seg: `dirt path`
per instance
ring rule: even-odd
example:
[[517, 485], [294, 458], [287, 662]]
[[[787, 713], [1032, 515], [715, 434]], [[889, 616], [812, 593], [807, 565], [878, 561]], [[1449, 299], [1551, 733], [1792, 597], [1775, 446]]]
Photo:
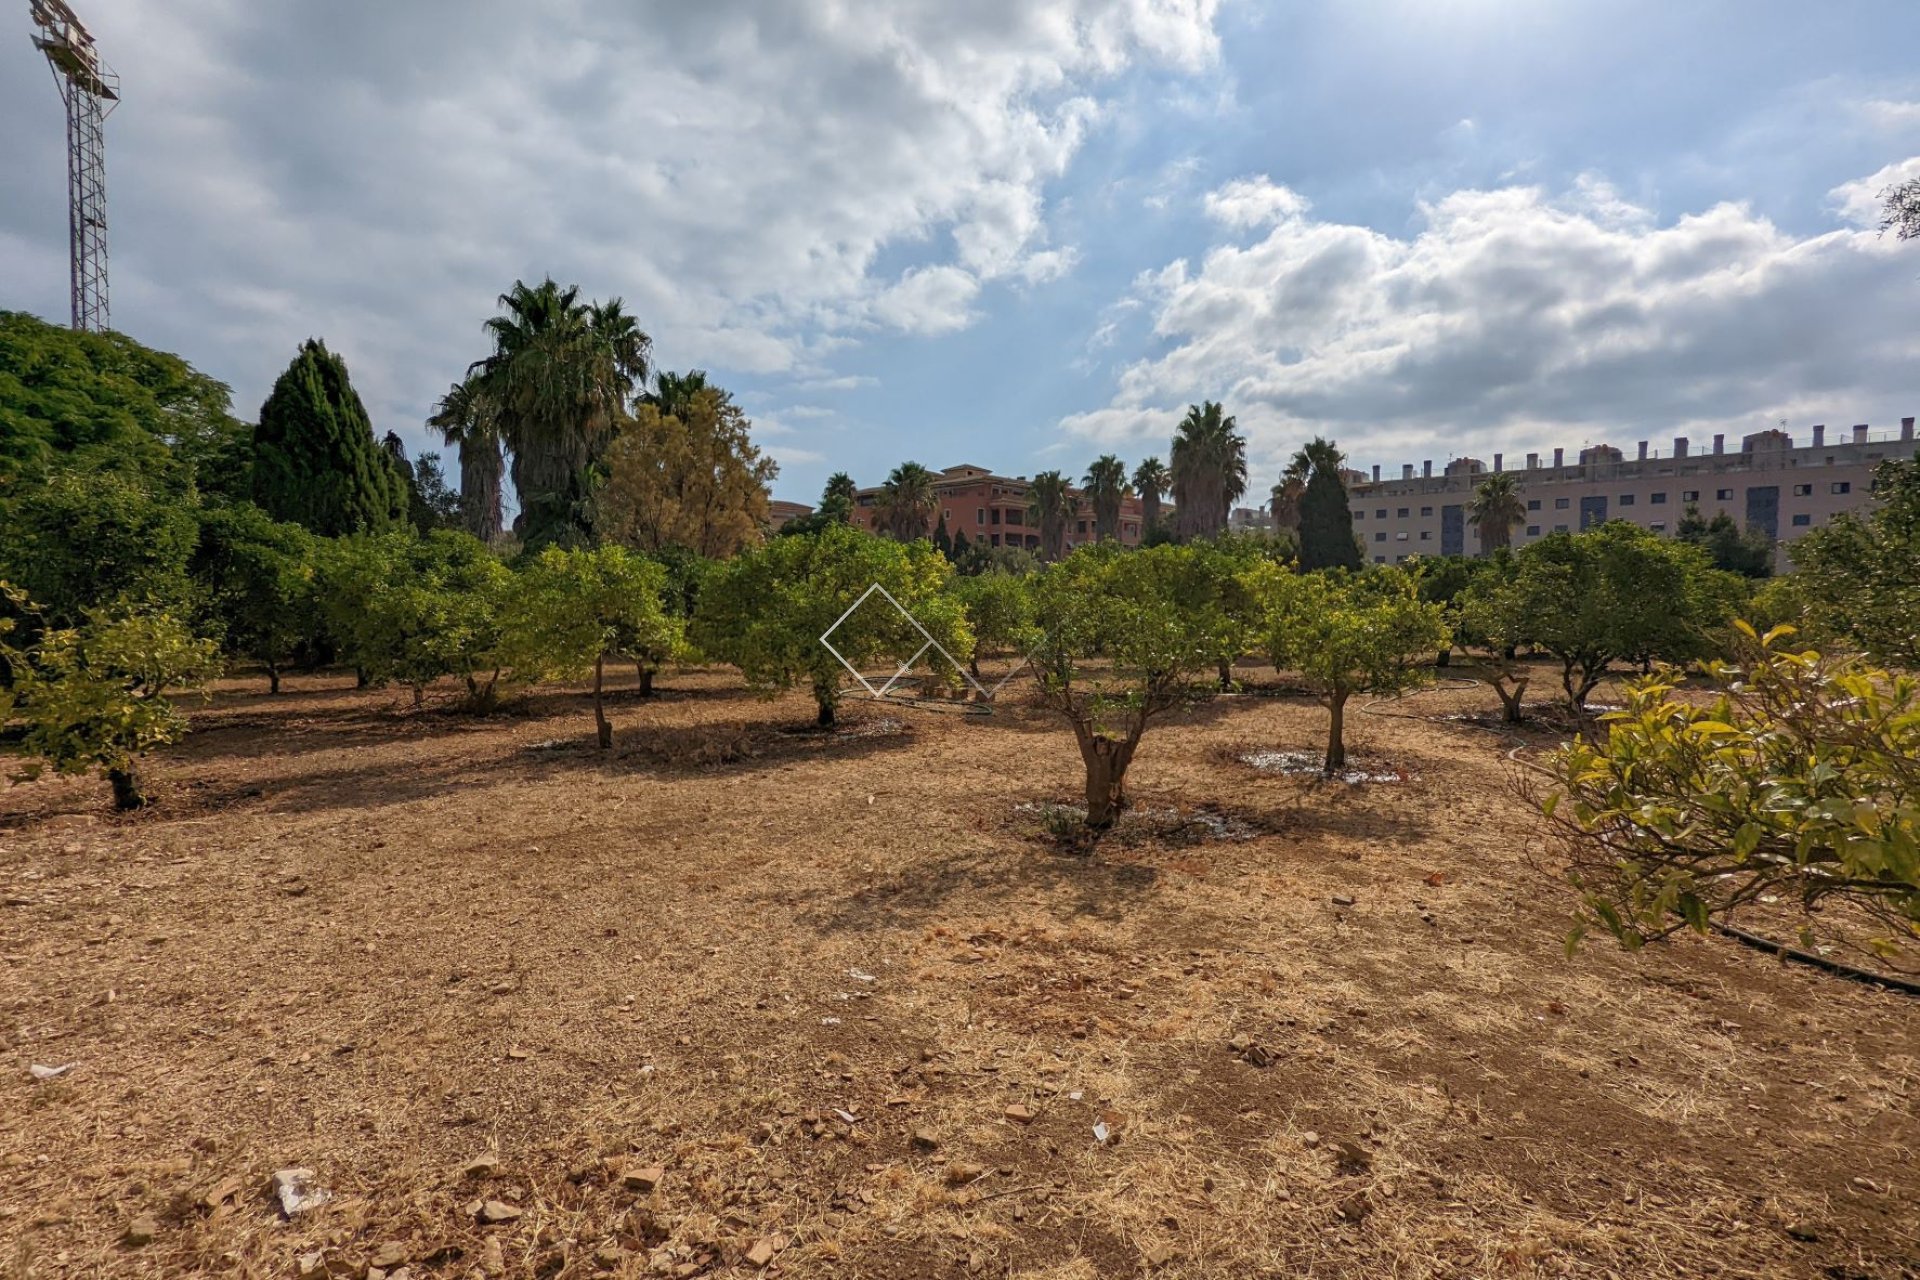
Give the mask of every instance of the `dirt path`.
[[[376, 1259], [421, 1276], [746, 1274], [768, 1249], [771, 1275], [852, 1277], [1361, 1276], [1920, 1275], [1920, 1002], [1787, 967], [1719, 940], [1686, 939], [1633, 958], [1596, 944], [1565, 958], [1566, 896], [1523, 861], [1534, 832], [1492, 735], [1440, 721], [1358, 716], [1359, 755], [1410, 775], [1402, 783], [1344, 786], [1258, 772], [1233, 759], [1245, 749], [1315, 747], [1324, 714], [1305, 700], [1247, 696], [1201, 705], [1148, 736], [1130, 782], [1139, 817], [1088, 858], [1055, 849], [1031, 805], [1073, 799], [1078, 761], [1062, 728], [1011, 707], [989, 718], [857, 708], [833, 737], [784, 731], [809, 719], [801, 699], [767, 704], [723, 674], [685, 673], [613, 708], [621, 749], [602, 759], [583, 698], [558, 694], [491, 721], [404, 710], [398, 696], [297, 677], [280, 700], [227, 688], [158, 770], [164, 802], [149, 815], [114, 819], [99, 784], [49, 780], [0, 793], [0, 1276], [291, 1275], [309, 1254], [356, 1275]], [[283, 1223], [262, 1191], [272, 1169], [309, 1166], [335, 1201]], [[1443, 690], [1403, 708], [1438, 715], [1492, 698]], [[480, 1225], [473, 1201], [519, 1209], [510, 1223]], [[141, 1214], [153, 1217], [150, 1244], [120, 1240]], [[62, 1079], [34, 1082], [34, 1065], [78, 1064]]]

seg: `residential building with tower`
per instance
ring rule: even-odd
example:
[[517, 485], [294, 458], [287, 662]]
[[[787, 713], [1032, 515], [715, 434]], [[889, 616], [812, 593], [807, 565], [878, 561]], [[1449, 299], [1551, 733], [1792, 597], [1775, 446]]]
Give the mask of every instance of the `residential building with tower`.
[[[988, 546], [1011, 546], [1039, 550], [1040, 531], [1029, 515], [1031, 484], [1027, 477], [1005, 477], [973, 464], [961, 464], [938, 471], [934, 488], [937, 500], [934, 521], [944, 518], [951, 537], [964, 532], [969, 542], [985, 541]], [[1144, 534], [1142, 508], [1138, 496], [1129, 496], [1122, 501], [1118, 537], [1122, 545], [1138, 546]], [[880, 527], [879, 486], [857, 490], [851, 523], [872, 533]], [[1094, 541], [1094, 515], [1082, 490], [1076, 488], [1069, 491], [1081, 500], [1078, 512], [1068, 522], [1066, 540], [1069, 547]], [[1171, 503], [1162, 503], [1161, 520], [1171, 519]]]
[[[1610, 519], [1624, 519], [1659, 532], [1671, 532], [1692, 506], [1707, 520], [1723, 513], [1773, 539], [1782, 550], [1804, 532], [1871, 504], [1873, 471], [1883, 461], [1916, 457], [1914, 417], [1905, 417], [1897, 432], [1873, 432], [1866, 423], [1830, 435], [1825, 425], [1813, 426], [1807, 443], [1798, 443], [1787, 431], [1772, 429], [1746, 435], [1732, 451], [1723, 435], [1714, 435], [1710, 448], [1697, 450], [1686, 436], [1674, 439], [1671, 452], [1661, 453], [1642, 440], [1632, 458], [1605, 443], [1584, 448], [1572, 462], [1557, 448], [1549, 461], [1532, 452], [1512, 471], [1526, 510], [1525, 522], [1512, 531], [1516, 548], [1555, 532], [1580, 530]], [[1354, 527], [1367, 560], [1395, 564], [1413, 555], [1474, 555], [1483, 549], [1466, 507], [1490, 469], [1478, 458], [1458, 458], [1434, 475], [1432, 462], [1402, 465], [1400, 477], [1383, 477], [1381, 466], [1348, 486]], [[1490, 472], [1505, 471], [1505, 455], [1495, 453]]]

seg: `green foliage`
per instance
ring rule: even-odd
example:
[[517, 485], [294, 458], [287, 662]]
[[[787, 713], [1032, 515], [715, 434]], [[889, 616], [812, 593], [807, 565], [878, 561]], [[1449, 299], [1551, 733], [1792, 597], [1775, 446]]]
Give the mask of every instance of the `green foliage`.
[[[1507, 548], [1499, 548], [1488, 559], [1469, 561], [1477, 567], [1468, 580], [1446, 606], [1455, 643], [1474, 652], [1479, 661], [1471, 673], [1491, 686], [1501, 698], [1506, 722], [1516, 724], [1523, 722], [1523, 697], [1530, 680], [1526, 669], [1515, 662], [1516, 649], [1531, 642], [1525, 610], [1527, 602], [1518, 589], [1519, 570], [1515, 557]], [[1422, 579], [1423, 596], [1428, 583]]]
[[1215, 402], [1209, 401], [1191, 406], [1175, 431], [1170, 452], [1169, 482], [1175, 503], [1175, 531], [1182, 539], [1217, 535], [1226, 529], [1232, 506], [1247, 490], [1246, 438], [1238, 432], [1236, 419]]
[[[24, 730], [5, 744], [29, 761], [21, 776], [32, 777], [44, 766], [68, 775], [99, 769], [108, 773], [119, 808], [135, 808], [147, 802], [136, 773], [137, 757], [154, 747], [177, 741], [186, 731], [186, 722], [166, 695], [171, 689], [199, 684], [218, 673], [217, 646], [194, 635], [182, 620], [160, 610], [116, 604], [90, 611], [77, 627], [42, 627], [28, 648], [13, 647], [10, 623], [0, 630], [0, 661], [11, 675], [0, 717], [17, 719]], [[0, 582], [0, 592], [15, 615], [33, 617], [36, 611], [24, 592]]]
[[[972, 644], [958, 600], [943, 590], [953, 569], [928, 541], [900, 542], [871, 537], [846, 525], [836, 525], [815, 533], [779, 538], [716, 566], [703, 584], [690, 635], [703, 654], [739, 667], [750, 686], [770, 694], [805, 684], [814, 694], [822, 726], [832, 724], [845, 672], [818, 639], [872, 584], [881, 584], [956, 656], [969, 651]], [[883, 659], [902, 661], [920, 647], [921, 637], [877, 594], [833, 633], [832, 643], [858, 667]]]
[[0, 311], [0, 502], [60, 467], [136, 472], [175, 494], [195, 484], [204, 492], [244, 493], [247, 456], [244, 426], [231, 418], [229, 389], [173, 356], [146, 348], [123, 335], [76, 332], [20, 312]]
[[973, 576], [990, 573], [1025, 575], [1039, 572], [1042, 566], [1039, 556], [1026, 548], [1008, 545], [995, 546], [982, 536], [964, 545], [956, 542], [954, 561], [956, 568], [962, 575]]
[[1772, 577], [1775, 551], [1774, 541], [1761, 530], [1743, 529], [1725, 512], [1716, 513], [1711, 521], [1702, 519], [1696, 507], [1690, 505], [1675, 529], [1674, 537], [1703, 549], [1715, 568], [1750, 579]]
[[407, 474], [375, 438], [365, 408], [351, 384], [345, 362], [319, 341], [309, 339], [277, 381], [262, 408], [254, 436], [253, 500], [276, 519], [300, 524], [321, 535], [330, 537], [362, 532], [377, 533], [408, 522], [410, 493]]
[[423, 700], [425, 687], [446, 674], [464, 677], [472, 705], [490, 705], [503, 663], [501, 611], [513, 588], [513, 574], [470, 534], [438, 529], [423, 539], [407, 530], [342, 538], [327, 546], [321, 557], [319, 598], [322, 617], [344, 660], [354, 664], [371, 684], [397, 681], [412, 689], [416, 706]]
[[1712, 652], [1714, 630], [1732, 615], [1741, 591], [1713, 569], [1698, 548], [1616, 520], [1579, 533], [1554, 533], [1523, 548], [1515, 557], [1517, 572], [1502, 607], [1511, 611], [1511, 628], [1524, 632], [1527, 642], [1559, 658], [1568, 705], [1578, 714], [1612, 662], [1684, 662]]
[[[1462, 635], [1462, 620], [1468, 589], [1494, 561], [1484, 558], [1461, 556], [1419, 557], [1411, 563], [1417, 578], [1419, 599], [1441, 606], [1444, 620], [1454, 643], [1465, 644], [1470, 641]], [[1507, 554], [1503, 551], [1494, 553], [1504, 558]]]
[[1212, 547], [1169, 545], [1129, 552], [1106, 543], [1080, 548], [1041, 575], [1033, 585], [1034, 623], [1042, 635], [1033, 652], [1041, 702], [1072, 726], [1085, 764], [1088, 825], [1097, 830], [1111, 825], [1125, 805], [1124, 778], [1148, 723], [1186, 699], [1195, 673], [1214, 667], [1240, 627], [1224, 607], [1219, 572], [1221, 553]]
[[[1920, 680], [1789, 647], [1790, 627], [1759, 636], [1742, 622], [1736, 664], [1712, 663], [1708, 672], [1727, 690], [1709, 703], [1685, 697], [1665, 674], [1630, 683], [1623, 710], [1605, 716], [1605, 741], [1576, 740], [1546, 761], [1557, 789], [1539, 798], [1544, 815], [1569, 856], [1571, 880], [1582, 896], [1575, 931], [1598, 924], [1631, 949], [1684, 925], [1704, 930], [1709, 921], [1755, 899], [1792, 898], [1810, 914], [1829, 901], [1849, 902], [1874, 928], [1866, 942], [1884, 956], [1920, 941]], [[1850, 913], [1833, 912], [1818, 918], [1845, 921]]]
[[1420, 600], [1415, 578], [1393, 566], [1373, 566], [1355, 575], [1340, 571], [1292, 574], [1265, 564], [1249, 572], [1249, 588], [1263, 604], [1262, 627], [1268, 656], [1277, 669], [1297, 671], [1330, 709], [1330, 730], [1324, 766], [1329, 774], [1345, 766], [1344, 706], [1353, 693], [1396, 694], [1426, 682], [1431, 673], [1418, 663], [1449, 643], [1441, 605]]
[[1875, 494], [1881, 505], [1866, 515], [1845, 512], [1824, 527], [1810, 531], [1792, 545], [1796, 590], [1805, 603], [1808, 619], [1822, 632], [1837, 635], [1879, 663], [1920, 671], [1920, 464], [1920, 460], [1882, 462], [1875, 474]]
[[950, 581], [949, 590], [959, 601], [973, 640], [971, 666], [974, 676], [979, 676], [978, 660], [981, 655], [1024, 654], [1036, 640], [1030, 576], [993, 571], [972, 576], [958, 575]]
[[1354, 530], [1346, 485], [1341, 473], [1345, 459], [1333, 442], [1317, 438], [1300, 451], [1289, 470], [1305, 476], [1305, 485], [1299, 500], [1300, 569], [1307, 572], [1331, 568], [1358, 569], [1363, 561]]
[[279, 692], [280, 669], [303, 648], [312, 646], [320, 635], [316, 538], [301, 525], [276, 521], [250, 502], [210, 508], [202, 519], [199, 545], [192, 562], [193, 576], [205, 592], [205, 605], [230, 654], [259, 661], [267, 668], [271, 692]]
[[615, 544], [593, 549], [547, 548], [523, 567], [504, 613], [503, 659], [522, 680], [573, 679], [593, 672], [596, 720], [601, 748], [610, 748], [613, 740], [601, 699], [602, 671], [607, 657], [623, 658], [651, 672], [672, 658], [681, 642], [683, 621], [662, 605], [670, 581], [665, 567]]
[[944, 511], [939, 516], [932, 539], [933, 544], [938, 551], [951, 561], [954, 557], [954, 543], [949, 531]]
[[197, 511], [189, 502], [158, 491], [139, 474], [109, 470], [59, 470], [15, 500], [0, 526], [0, 574], [23, 588], [37, 603], [53, 627], [76, 627], [88, 609], [123, 600], [185, 610], [192, 592], [186, 569], [198, 535]]

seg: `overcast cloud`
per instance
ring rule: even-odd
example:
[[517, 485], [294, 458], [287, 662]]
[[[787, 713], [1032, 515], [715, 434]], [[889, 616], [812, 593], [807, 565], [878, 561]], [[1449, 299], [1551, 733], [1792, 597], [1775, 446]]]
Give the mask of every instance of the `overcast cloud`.
[[[1369, 1], [1317, 6], [1250, 0], [796, 0], [792, 3], [555, 4], [77, 0], [127, 90], [107, 129], [115, 324], [229, 381], [249, 417], [301, 339], [317, 334], [345, 354], [379, 425], [423, 447], [431, 403], [483, 350], [479, 326], [514, 279], [552, 276], [628, 302], [668, 368], [705, 367], [739, 394], [784, 470], [778, 494], [807, 500], [837, 467], [869, 483], [900, 460], [1082, 470], [1096, 451], [1159, 452], [1185, 403], [1222, 398], [1251, 431], [1264, 470], [1314, 432], [1337, 436], [1358, 461], [1397, 461], [1824, 420], [1884, 423], [1920, 408], [1920, 249], [1872, 233], [1879, 189], [1920, 169], [1920, 10], [1904, 0], [1860, 0], [1841, 16], [1784, 0], [1575, 0]], [[59, 99], [17, 13], [0, 41], [0, 304], [65, 318], [65, 189]]]

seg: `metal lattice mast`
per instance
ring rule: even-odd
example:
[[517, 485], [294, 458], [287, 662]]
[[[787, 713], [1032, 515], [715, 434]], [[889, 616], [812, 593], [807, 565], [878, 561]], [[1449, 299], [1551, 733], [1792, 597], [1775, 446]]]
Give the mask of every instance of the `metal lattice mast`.
[[107, 230], [103, 123], [119, 100], [119, 79], [98, 55], [92, 36], [64, 0], [30, 0], [33, 21], [40, 31], [33, 39], [48, 59], [65, 106], [68, 153], [71, 296], [71, 321], [73, 329], [98, 332], [109, 329]]

